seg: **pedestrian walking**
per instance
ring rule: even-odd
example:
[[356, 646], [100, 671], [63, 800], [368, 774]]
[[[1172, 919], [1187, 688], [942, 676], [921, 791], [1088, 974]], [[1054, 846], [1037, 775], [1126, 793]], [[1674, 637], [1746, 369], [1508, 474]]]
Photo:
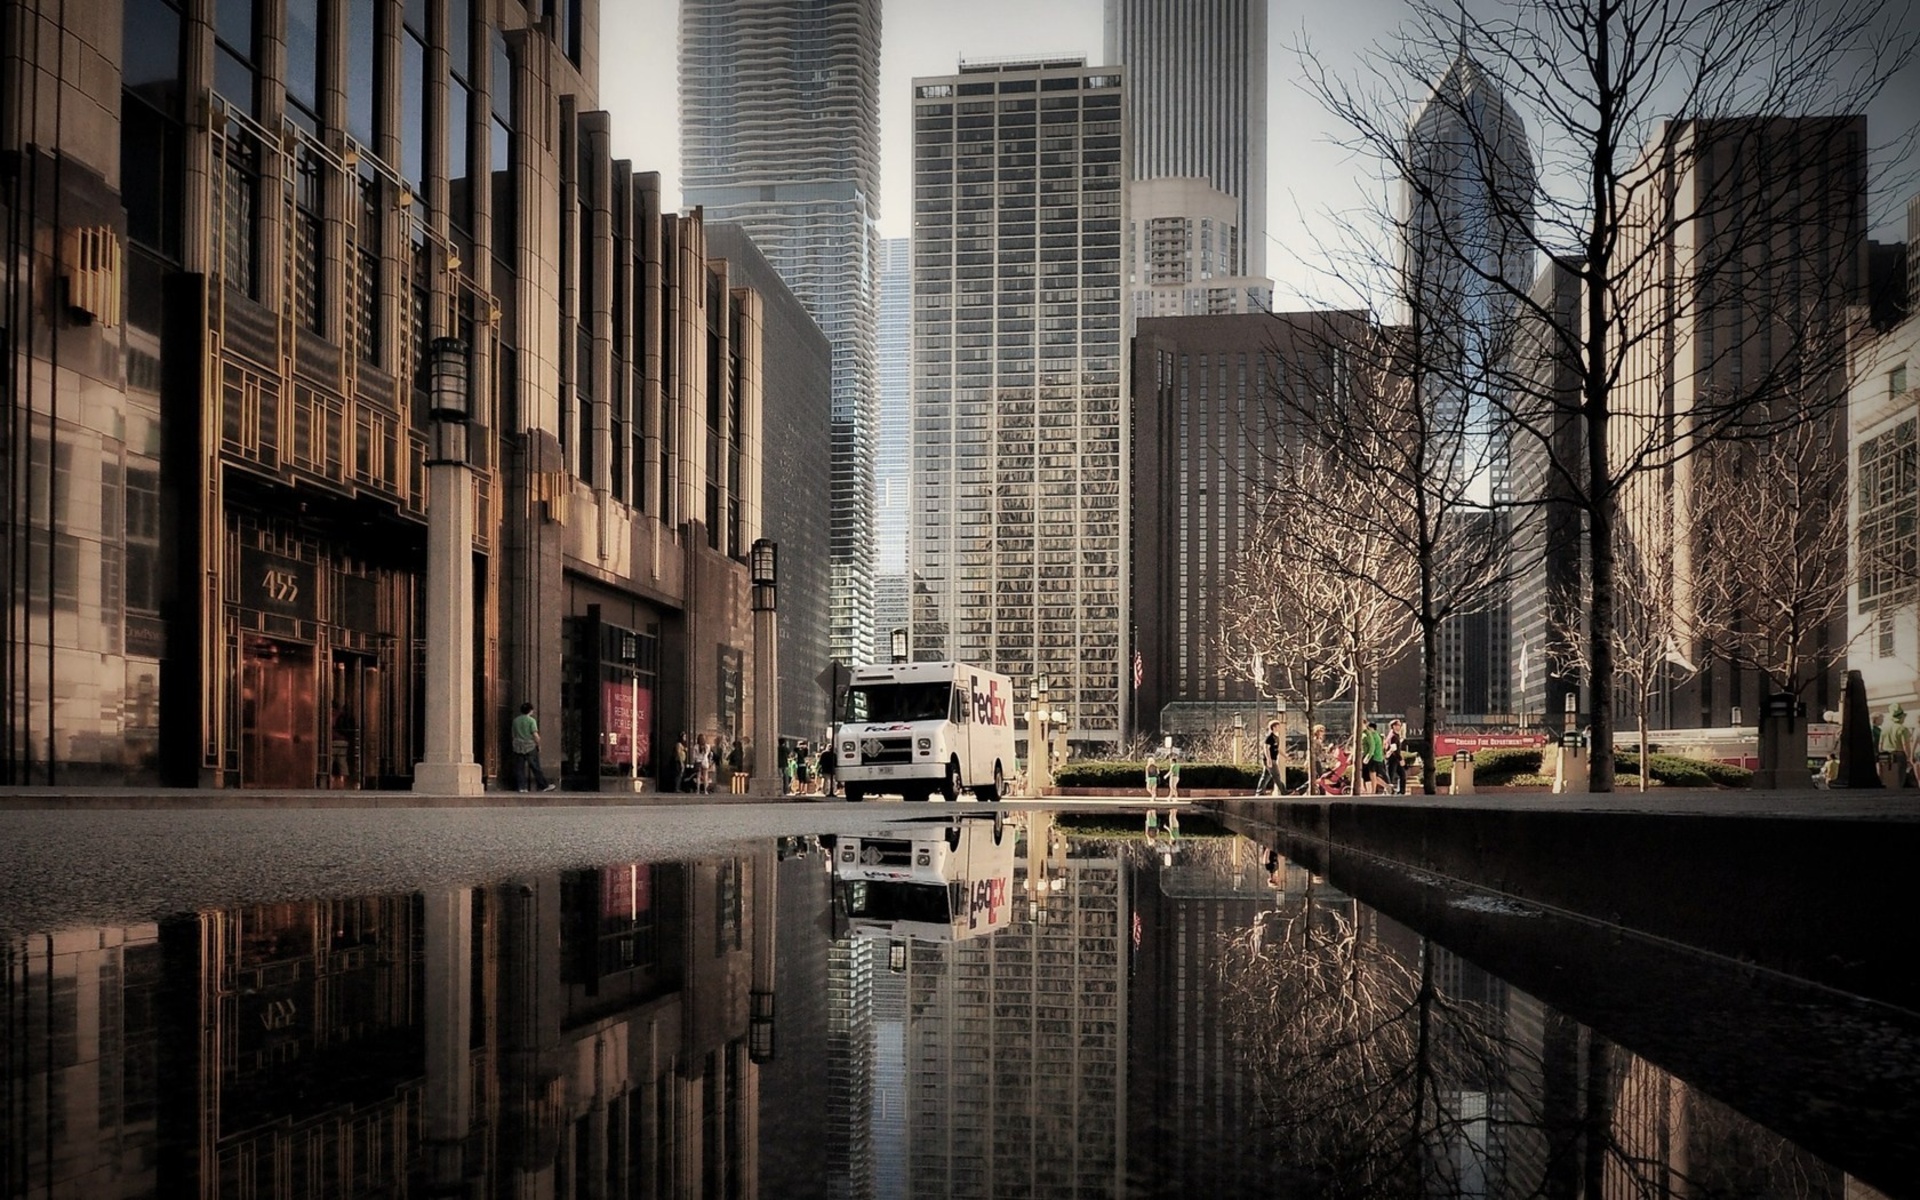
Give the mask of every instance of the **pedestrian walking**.
[[679, 735], [675, 748], [675, 791], [688, 792], [694, 790], [695, 776], [692, 755], [689, 745], [686, 732], [682, 731]]
[[1284, 791], [1285, 781], [1282, 765], [1283, 759], [1280, 732], [1281, 723], [1277, 718], [1269, 721], [1268, 730], [1262, 743], [1262, 769], [1253, 791], [1256, 797], [1264, 794], [1270, 785], [1277, 796]]
[[699, 794], [711, 794], [714, 762], [714, 747], [707, 735], [703, 734], [698, 736], [694, 750], [694, 762], [696, 781], [696, 789]]
[[1384, 740], [1375, 721], [1368, 720], [1360, 736], [1360, 790], [1366, 794], [1376, 794], [1386, 787], [1386, 773], [1384, 749]]
[[1146, 796], [1151, 800], [1157, 798], [1158, 774], [1158, 767], [1155, 757], [1150, 754], [1146, 760], [1144, 769], [1145, 789]]
[[818, 756], [818, 773], [821, 784], [821, 793], [823, 797], [832, 798], [837, 794], [837, 764], [835, 760], [835, 749], [830, 736], [823, 744]]
[[1169, 788], [1169, 799], [1177, 799], [1180, 776], [1180, 763], [1177, 750], [1169, 751], [1169, 760], [1167, 766], [1167, 776]]
[[1889, 753], [1894, 787], [1905, 789], [1913, 784], [1912, 764], [1915, 739], [1913, 728], [1906, 724], [1906, 713], [1903, 707], [1895, 705], [1890, 712], [1891, 723], [1884, 732], [1882, 746]]
[[1387, 791], [1391, 794], [1406, 794], [1406, 775], [1404, 757], [1405, 747], [1404, 724], [1400, 719], [1392, 719], [1383, 743], [1383, 753], [1386, 775]]
[[538, 723], [531, 702], [525, 702], [510, 727], [510, 748], [515, 757], [516, 790], [523, 793], [528, 791], [530, 784], [543, 792], [557, 791], [557, 784], [548, 782], [540, 762], [541, 741]]

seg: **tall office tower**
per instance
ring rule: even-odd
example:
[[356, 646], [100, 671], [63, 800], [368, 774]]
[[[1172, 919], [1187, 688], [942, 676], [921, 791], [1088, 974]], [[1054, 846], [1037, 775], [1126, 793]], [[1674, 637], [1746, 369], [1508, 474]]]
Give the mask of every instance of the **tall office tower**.
[[909, 625], [907, 576], [911, 429], [911, 338], [912, 282], [909, 238], [890, 238], [882, 240], [877, 337], [879, 392], [874, 504], [875, 550], [873, 643], [868, 662], [888, 661], [890, 631]]
[[[1613, 452], [1617, 458], [1648, 430], [1674, 429], [1683, 438], [1732, 406], [1769, 421], [1813, 409], [1822, 427], [1820, 453], [1844, 453], [1847, 309], [1868, 299], [1867, 193], [1869, 136], [1864, 115], [1823, 117], [1750, 117], [1669, 123], [1656, 134], [1626, 178], [1633, 185], [1619, 261], [1647, 264], [1621, 305], [1621, 326], [1637, 349], [1614, 385]], [[1636, 554], [1672, 574], [1672, 603], [1686, 629], [1694, 608], [1694, 564], [1732, 551], [1712, 539], [1711, 522], [1701, 520], [1701, 456], [1693, 455], [1660, 472], [1640, 472], [1621, 496], [1614, 557], [1623, 564]], [[1687, 656], [1704, 668], [1697, 676], [1662, 690], [1667, 719], [1678, 728], [1726, 726], [1734, 706], [1756, 713], [1762, 694], [1781, 682], [1712, 655], [1702, 643]], [[1811, 712], [1836, 707], [1838, 679], [1824, 671], [1799, 693]], [[1806, 638], [1802, 650], [1842, 644], [1844, 620], [1836, 619]], [[1738, 453], [1740, 444], [1719, 436], [1713, 451]]]
[[[1453, 463], [1451, 485], [1461, 496], [1482, 503], [1505, 500], [1507, 466], [1503, 445], [1496, 435], [1489, 392], [1504, 361], [1518, 296], [1533, 283], [1532, 214], [1537, 179], [1523, 123], [1482, 68], [1462, 48], [1410, 125], [1407, 147], [1408, 177], [1404, 182], [1401, 300], [1420, 347], [1442, 455]], [[1481, 611], [1454, 616], [1440, 630], [1442, 700], [1450, 716], [1508, 714], [1511, 702], [1506, 655], [1509, 619], [1502, 596]]]
[[1105, 58], [1123, 68], [1128, 79], [1133, 179], [1198, 178], [1234, 199], [1238, 206], [1226, 252], [1227, 275], [1258, 278], [1266, 275], [1267, 7], [1263, 0], [1105, 0]]
[[1073, 60], [962, 64], [956, 75], [915, 79], [913, 534], [910, 551], [913, 657], [977, 662], [1022, 680], [1045, 674], [1073, 740], [1113, 743], [1123, 735], [1128, 513], [1122, 490], [1128, 477], [1121, 339], [1125, 318], [1121, 265], [1127, 157], [1119, 72]]
[[1516, 527], [1513, 532], [1513, 576], [1507, 594], [1510, 695], [1523, 726], [1562, 719], [1565, 698], [1576, 689], [1577, 674], [1560, 649], [1571, 632], [1576, 645], [1585, 629], [1580, 594], [1585, 545], [1583, 518], [1570, 480], [1552, 464], [1580, 464], [1585, 443], [1579, 412], [1580, 382], [1577, 365], [1566, 353], [1562, 332], [1574, 327], [1580, 286], [1573, 272], [1578, 260], [1554, 258], [1535, 284], [1532, 308], [1517, 326], [1513, 362], [1516, 377], [1527, 380], [1525, 397], [1517, 396], [1510, 403], [1542, 437], [1513, 430], [1507, 436]]
[[[1343, 345], [1367, 336], [1366, 315], [1354, 311], [1141, 319], [1132, 343], [1132, 623], [1141, 658], [1137, 727], [1144, 732], [1188, 733], [1221, 728], [1225, 714], [1267, 704], [1245, 665], [1231, 662], [1218, 638], [1231, 579], [1255, 534], [1253, 508], [1299, 443], [1298, 414], [1317, 406], [1319, 397], [1350, 382], [1339, 364]], [[1417, 682], [1398, 664], [1382, 671], [1371, 705], [1377, 710], [1406, 711], [1417, 694]]]
[[1133, 318], [1267, 312], [1272, 306], [1272, 281], [1235, 274], [1238, 233], [1236, 199], [1198, 178], [1156, 178], [1133, 181], [1129, 187], [1129, 291]]
[[880, 0], [827, 0], [801, 6], [778, 0], [683, 0], [681, 7], [680, 80], [684, 202], [703, 207], [708, 217], [744, 226], [828, 336], [834, 347], [832, 440], [825, 467], [831, 474], [832, 654], [846, 664], [863, 659], [872, 643], [874, 553], [872, 507], [876, 423], [876, 269], [878, 260]]

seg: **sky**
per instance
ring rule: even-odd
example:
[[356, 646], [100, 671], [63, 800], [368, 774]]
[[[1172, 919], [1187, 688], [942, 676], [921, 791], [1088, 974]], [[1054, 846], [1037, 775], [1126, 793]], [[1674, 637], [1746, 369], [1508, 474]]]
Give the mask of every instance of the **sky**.
[[[1336, 145], [1344, 131], [1301, 86], [1296, 46], [1309, 41], [1317, 58], [1338, 73], [1358, 76], [1362, 53], [1404, 21], [1403, 0], [1272, 0], [1269, 7], [1268, 271], [1276, 281], [1274, 308], [1283, 311], [1350, 302], [1346, 296], [1331, 296], [1321, 249], [1343, 239], [1339, 214], [1355, 214], [1376, 203], [1378, 167]], [[882, 37], [880, 226], [883, 237], [906, 236], [910, 228], [911, 80], [917, 76], [952, 74], [960, 60], [1028, 55], [1082, 57], [1096, 64], [1103, 58], [1102, 0], [885, 0]], [[662, 175], [668, 204], [679, 196], [677, 77], [677, 0], [603, 0], [601, 104], [612, 114], [614, 155]], [[1869, 139], [1877, 146], [1920, 119], [1919, 61], [1906, 69], [1870, 113]], [[1872, 235], [1884, 241], [1904, 238], [1903, 210], [1890, 195], [1878, 201]], [[1899, 197], [1920, 189], [1920, 176], [1903, 171]]]

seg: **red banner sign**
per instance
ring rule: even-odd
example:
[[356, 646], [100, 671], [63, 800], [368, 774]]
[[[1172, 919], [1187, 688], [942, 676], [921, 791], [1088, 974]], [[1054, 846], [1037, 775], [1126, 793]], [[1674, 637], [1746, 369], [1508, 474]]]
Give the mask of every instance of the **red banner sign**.
[[630, 764], [637, 740], [639, 768], [644, 773], [650, 764], [650, 738], [651, 690], [645, 687], [636, 688], [629, 682], [604, 682], [602, 700], [603, 723], [602, 762], [611, 765]]

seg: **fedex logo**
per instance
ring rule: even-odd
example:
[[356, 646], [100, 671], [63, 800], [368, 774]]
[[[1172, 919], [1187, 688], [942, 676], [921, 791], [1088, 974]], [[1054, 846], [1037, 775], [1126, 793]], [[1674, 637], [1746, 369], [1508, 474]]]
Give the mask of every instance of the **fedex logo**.
[[1002, 923], [1005, 906], [1008, 880], [1003, 876], [974, 882], [971, 886], [968, 911], [969, 928], [979, 928], [983, 923], [990, 928]]
[[978, 676], [969, 676], [969, 685], [973, 723], [1004, 727], [1009, 724], [1010, 696], [1001, 692], [1001, 680], [990, 681], [985, 689], [981, 688]]

